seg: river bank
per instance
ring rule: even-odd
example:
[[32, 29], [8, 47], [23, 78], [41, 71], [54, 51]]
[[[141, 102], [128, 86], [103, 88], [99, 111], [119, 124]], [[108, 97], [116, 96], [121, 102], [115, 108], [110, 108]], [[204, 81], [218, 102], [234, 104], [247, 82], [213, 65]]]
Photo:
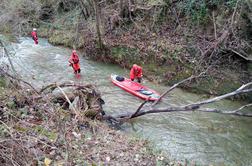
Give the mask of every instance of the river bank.
[[[12, 162], [21, 165], [109, 165], [175, 165], [185, 165], [190, 163], [188, 161], [182, 162], [171, 160], [163, 153], [157, 150], [148, 142], [142, 139], [126, 135], [119, 130], [113, 129], [106, 123], [83, 117], [81, 121], [76, 122], [73, 118], [70, 110], [66, 110], [52, 102], [46, 103], [37, 101], [32, 104], [29, 101], [29, 97], [32, 93], [27, 88], [16, 87], [11, 83], [5, 83], [6, 78], [0, 76], [0, 108], [1, 121], [0, 126], [1, 148], [0, 162], [4, 165], [8, 165]], [[10, 149], [15, 147], [15, 153]], [[8, 157], [11, 156], [12, 160]]]
[[[141, 40], [135, 40], [134, 34], [125, 33], [116, 37], [112, 35], [104, 36], [105, 50], [101, 52], [96, 43], [92, 38], [87, 38], [80, 35], [76, 40], [75, 33], [70, 28], [67, 34], [65, 30], [55, 29], [54, 28], [48, 29], [48, 27], [41, 26], [38, 33], [43, 37], [48, 38], [49, 42], [54, 45], [59, 45], [71, 48], [79, 49], [82, 55], [90, 58], [93, 60], [116, 64], [124, 68], [130, 69], [133, 63], [137, 63], [143, 67], [144, 77], [156, 83], [170, 86], [196, 73], [195, 72], [195, 65], [200, 62], [194, 61], [189, 61], [185, 58], [190, 54], [185, 46], [180, 43], [176, 42], [176, 40], [182, 40], [175, 37], [175, 39], [163, 37], [160, 41], [161, 37], [156, 34], [149, 35], [149, 34], [141, 36]], [[243, 69], [236, 70], [223, 66], [216, 69], [209, 69], [206, 77], [191, 81], [188, 83], [181, 85], [181, 88], [194, 93], [200, 94], [219, 95], [227, 93], [239, 87], [250, 78], [249, 74], [245, 75]], [[238, 97], [237, 99], [251, 101], [252, 97], [248, 95]], [[251, 70], [251, 64], [248, 64], [248, 74]], [[158, 43], [155, 41], [159, 39]]]

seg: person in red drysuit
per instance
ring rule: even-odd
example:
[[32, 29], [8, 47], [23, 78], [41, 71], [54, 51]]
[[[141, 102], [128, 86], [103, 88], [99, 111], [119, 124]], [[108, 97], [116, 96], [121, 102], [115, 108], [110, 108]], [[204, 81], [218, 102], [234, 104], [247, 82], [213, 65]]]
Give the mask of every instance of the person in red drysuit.
[[81, 69], [80, 71], [79, 59], [78, 54], [77, 56], [76, 50], [73, 50], [70, 58], [69, 59], [69, 64], [70, 62], [69, 66], [72, 66], [75, 74], [80, 73]]
[[38, 44], [38, 39], [37, 32], [36, 28], [33, 28], [33, 32], [32, 30], [31, 35], [33, 39], [35, 44]]
[[130, 74], [130, 78], [133, 82], [135, 78], [136, 78], [139, 83], [141, 83], [142, 75], [143, 77], [142, 72], [142, 67], [138, 66], [139, 65], [134, 64], [131, 69]]

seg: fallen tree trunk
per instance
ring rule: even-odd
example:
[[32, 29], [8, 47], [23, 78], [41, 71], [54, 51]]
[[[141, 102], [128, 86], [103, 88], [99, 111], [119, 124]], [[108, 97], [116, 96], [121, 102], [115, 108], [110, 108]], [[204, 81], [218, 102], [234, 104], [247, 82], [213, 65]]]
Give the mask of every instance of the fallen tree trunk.
[[[244, 93], [251, 93], [252, 91], [252, 82], [248, 83], [241, 86], [241, 87], [234, 91], [226, 94], [202, 101], [190, 104], [184, 106], [174, 107], [156, 108], [152, 107], [155, 106], [157, 102], [154, 102], [150, 107], [143, 109], [142, 109], [145, 104], [147, 103], [146, 101], [140, 105], [138, 109], [132, 114], [126, 114], [120, 115], [114, 118], [118, 123], [122, 123], [134, 118], [149, 114], [161, 113], [168, 112], [179, 112], [184, 111], [182, 112], [194, 111], [209, 112], [216, 113], [233, 115], [240, 116], [252, 117], [252, 113], [247, 114], [239, 111], [247, 107], [251, 107], [252, 103], [250, 104], [245, 105], [236, 110], [232, 111], [223, 111], [216, 109], [200, 109], [201, 106], [221, 100], [232, 96]], [[179, 85], [179, 83], [183, 83], [191, 78], [191, 76], [168, 89], [162, 96], [163, 97], [174, 88], [172, 87]]]

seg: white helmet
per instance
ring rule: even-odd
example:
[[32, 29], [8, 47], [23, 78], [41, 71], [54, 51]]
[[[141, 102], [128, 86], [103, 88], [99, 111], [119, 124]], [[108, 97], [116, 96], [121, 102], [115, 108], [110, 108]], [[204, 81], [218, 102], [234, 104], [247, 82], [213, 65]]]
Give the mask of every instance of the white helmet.
[[33, 31], [36, 31], [38, 29], [34, 28], [33, 27]]

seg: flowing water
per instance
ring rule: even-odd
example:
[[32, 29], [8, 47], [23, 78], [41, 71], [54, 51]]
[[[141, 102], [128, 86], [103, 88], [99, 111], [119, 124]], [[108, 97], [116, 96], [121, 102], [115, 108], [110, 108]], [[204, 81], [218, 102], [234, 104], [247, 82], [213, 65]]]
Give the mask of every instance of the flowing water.
[[[161, 149], [173, 159], [194, 161], [199, 164], [208, 165], [208, 164], [221, 165], [240, 165], [245, 166], [252, 165], [252, 118], [241, 117], [212, 113], [190, 112], [173, 112], [171, 113], [165, 113], [148, 115], [137, 118], [122, 126], [122, 130], [130, 134], [135, 134], [146, 139], [150, 140], [157, 149]], [[36, 87], [40, 87], [46, 84], [54, 82], [72, 81], [84, 83], [91, 83], [96, 85], [101, 92], [106, 104], [104, 108], [107, 113], [113, 115], [130, 112], [134, 112], [143, 101], [129, 94], [115, 86], [111, 83], [110, 78], [111, 73], [128, 76], [129, 70], [121, 68], [115, 65], [101, 63], [92, 61], [84, 58], [80, 54], [81, 75], [81, 79], [76, 79], [73, 73], [72, 68], [68, 66], [68, 59], [71, 53], [71, 50], [64, 48], [52, 46], [44, 39], [39, 40], [40, 44], [36, 46], [30, 38], [20, 38], [20, 43], [13, 44], [16, 54], [13, 60], [14, 65], [18, 71], [26, 80], [30, 82]], [[176, 106], [190, 103], [204, 99], [204, 96], [192, 94], [179, 89], [176, 89], [165, 98], [162, 105]], [[208, 105], [209, 108], [217, 108], [223, 110], [233, 110], [240, 107], [241, 103], [225, 100]], [[166, 87], [152, 83], [144, 79], [144, 84], [161, 93], [168, 87]]]

